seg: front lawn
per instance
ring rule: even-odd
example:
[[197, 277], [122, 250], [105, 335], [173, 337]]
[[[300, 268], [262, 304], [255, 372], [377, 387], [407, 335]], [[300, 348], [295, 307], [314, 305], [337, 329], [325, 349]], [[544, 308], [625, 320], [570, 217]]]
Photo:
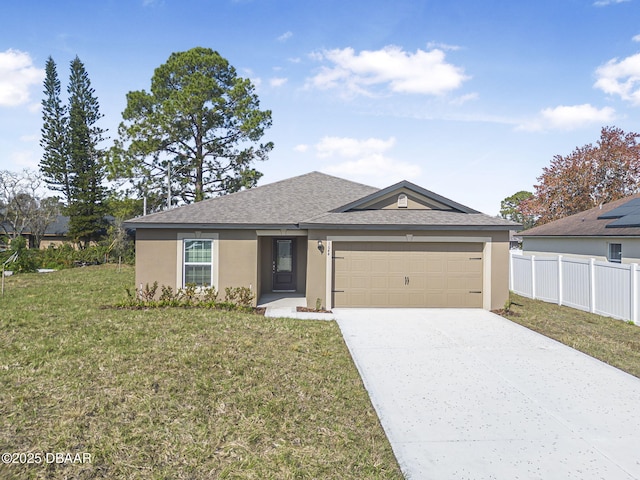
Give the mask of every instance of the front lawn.
[[504, 315], [508, 319], [565, 344], [640, 378], [640, 327], [623, 321], [597, 315], [575, 309], [537, 300], [533, 300], [511, 293], [511, 299], [512, 303], [511, 312]]
[[[335, 323], [271, 319], [256, 315], [194, 309], [117, 310], [100, 308], [124, 300], [125, 288], [134, 285], [132, 267], [101, 266], [75, 269], [46, 274], [20, 274], [7, 279], [5, 296], [0, 299], [0, 452], [28, 453], [35, 464], [20, 465], [27, 456], [15, 457], [18, 463], [0, 466], [0, 478], [241, 479], [387, 479], [402, 478], [391, 449]], [[69, 453], [76, 462], [58, 463], [46, 453]], [[91, 454], [90, 464], [84, 457], [75, 454]]]

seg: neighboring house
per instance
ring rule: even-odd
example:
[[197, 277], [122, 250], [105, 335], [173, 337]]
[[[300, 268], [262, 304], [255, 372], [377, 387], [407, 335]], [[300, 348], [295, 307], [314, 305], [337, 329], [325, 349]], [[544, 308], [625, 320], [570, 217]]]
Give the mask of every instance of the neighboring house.
[[640, 263], [640, 193], [616, 201], [521, 232], [523, 239], [523, 254], [528, 255], [562, 255], [587, 258], [618, 263]]
[[[40, 242], [40, 249], [45, 249], [51, 246], [57, 246], [70, 241], [68, 236], [69, 217], [61, 215], [58, 215], [54, 221], [47, 226]], [[20, 234], [26, 239], [29, 248], [34, 248], [36, 242], [35, 235], [29, 226]], [[14, 236], [15, 234], [14, 230], [10, 223], [5, 222], [1, 225], [0, 234], [4, 234], [10, 236]]]
[[[46, 249], [50, 247], [58, 247], [64, 244], [74, 242], [68, 235], [70, 218], [63, 215], [57, 215], [54, 221], [46, 227], [45, 231], [40, 241], [39, 249]], [[35, 248], [35, 236], [29, 226], [21, 234], [27, 241], [29, 248]], [[13, 228], [6, 222], [0, 230], [0, 234], [4, 233], [13, 234]], [[103, 218], [109, 224], [113, 224], [116, 219], [112, 216], [108, 215]]]
[[58, 215], [54, 221], [54, 222], [47, 226], [40, 242], [40, 249], [45, 249], [52, 246], [57, 247], [63, 244], [71, 241], [68, 236], [69, 224], [69, 216]]
[[136, 285], [158, 284], [180, 289], [188, 283], [214, 286], [222, 293], [226, 287], [248, 286], [257, 296], [274, 292], [294, 292], [305, 295], [308, 307], [315, 307], [318, 299], [324, 307], [474, 307], [493, 309], [502, 307], [508, 296], [509, 231], [518, 225], [506, 220], [488, 216], [406, 181], [381, 189], [316, 172], [130, 220], [124, 226], [136, 229]]

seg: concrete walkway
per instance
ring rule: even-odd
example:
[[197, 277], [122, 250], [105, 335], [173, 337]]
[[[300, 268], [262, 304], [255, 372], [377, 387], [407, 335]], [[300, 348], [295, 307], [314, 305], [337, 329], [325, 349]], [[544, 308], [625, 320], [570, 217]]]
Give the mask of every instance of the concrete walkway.
[[334, 316], [330, 313], [308, 312], [298, 312], [296, 307], [302, 307], [306, 306], [306, 300], [305, 296], [300, 294], [285, 293], [281, 294], [275, 293], [261, 296], [256, 306], [265, 308], [265, 317], [302, 319], [307, 320], [334, 320]]
[[544, 479], [616, 480], [640, 479], [640, 380], [561, 344], [484, 310], [418, 309], [334, 309], [334, 314], [406, 478], [413, 479]]

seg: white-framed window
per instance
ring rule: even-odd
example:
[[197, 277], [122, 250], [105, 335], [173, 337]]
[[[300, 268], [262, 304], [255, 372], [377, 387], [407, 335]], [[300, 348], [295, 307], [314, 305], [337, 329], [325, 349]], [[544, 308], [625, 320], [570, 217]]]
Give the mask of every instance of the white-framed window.
[[608, 260], [613, 263], [622, 263], [622, 245], [619, 243], [608, 243]]
[[184, 259], [183, 268], [183, 285], [192, 284], [199, 286], [209, 286], [213, 285], [213, 267], [212, 258], [213, 260], [212, 249], [213, 241], [209, 239], [183, 239], [184, 252], [183, 259]]

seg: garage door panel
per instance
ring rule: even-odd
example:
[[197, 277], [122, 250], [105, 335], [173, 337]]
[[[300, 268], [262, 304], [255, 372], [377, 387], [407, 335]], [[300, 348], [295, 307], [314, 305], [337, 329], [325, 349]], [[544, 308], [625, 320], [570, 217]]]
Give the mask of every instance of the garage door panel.
[[371, 284], [371, 277], [363, 276], [358, 276], [360, 275], [356, 276], [352, 276], [349, 287], [353, 289], [365, 289], [370, 288]]
[[352, 258], [347, 260], [351, 271], [354, 272], [371, 272], [373, 269], [373, 265], [368, 259], [364, 258]]
[[482, 307], [482, 287], [483, 277], [482, 244], [450, 243], [407, 243], [357, 242], [343, 243], [335, 242], [334, 248], [334, 306], [373, 307]]

